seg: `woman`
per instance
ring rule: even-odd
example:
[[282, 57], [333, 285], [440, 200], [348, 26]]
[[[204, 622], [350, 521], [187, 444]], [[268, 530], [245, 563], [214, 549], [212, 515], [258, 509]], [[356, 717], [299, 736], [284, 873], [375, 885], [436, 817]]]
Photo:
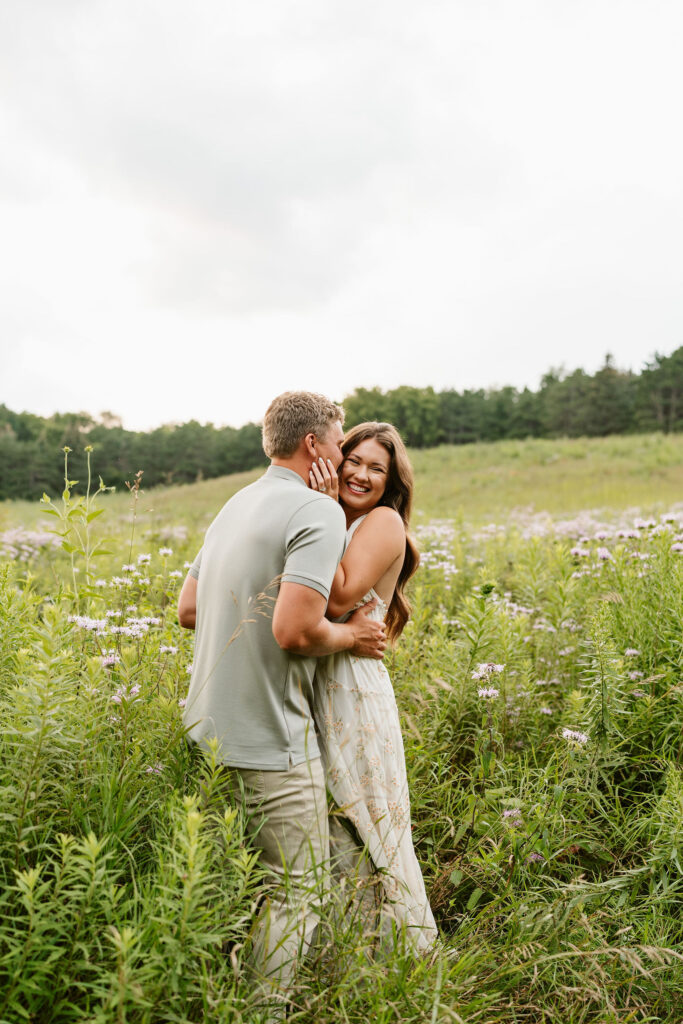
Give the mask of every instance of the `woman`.
[[[420, 953], [430, 948], [437, 933], [411, 837], [410, 807], [404, 754], [397, 707], [389, 675], [383, 663], [342, 653], [319, 659], [315, 691], [315, 716], [329, 791], [368, 853], [381, 880], [385, 898], [383, 912], [391, 914], [413, 948]], [[347, 519], [347, 548], [334, 579], [327, 614], [339, 619], [361, 603], [376, 602], [369, 615], [386, 622], [389, 640], [397, 640], [411, 612], [403, 588], [419, 564], [419, 555], [407, 532], [412, 496], [412, 471], [401, 437], [391, 424], [371, 422], [354, 427], [346, 436], [342, 447], [344, 458], [337, 478], [329, 464], [311, 467], [310, 485], [340, 500]]]

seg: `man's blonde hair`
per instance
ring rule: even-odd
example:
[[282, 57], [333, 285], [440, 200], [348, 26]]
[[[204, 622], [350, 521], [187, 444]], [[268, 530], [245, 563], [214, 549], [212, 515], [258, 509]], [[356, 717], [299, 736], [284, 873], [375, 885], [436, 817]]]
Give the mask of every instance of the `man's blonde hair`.
[[293, 456], [306, 434], [313, 433], [323, 441], [332, 423], [338, 421], [343, 425], [344, 417], [344, 410], [323, 395], [304, 391], [288, 391], [275, 398], [268, 407], [263, 422], [262, 433], [263, 449], [268, 458], [286, 458]]

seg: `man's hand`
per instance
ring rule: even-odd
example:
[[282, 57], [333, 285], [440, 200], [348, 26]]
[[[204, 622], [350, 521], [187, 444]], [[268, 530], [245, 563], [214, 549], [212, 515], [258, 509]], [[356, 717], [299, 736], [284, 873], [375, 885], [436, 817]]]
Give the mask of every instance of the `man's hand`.
[[313, 463], [309, 475], [309, 484], [310, 488], [330, 496], [334, 501], [338, 501], [339, 487], [339, 482], [337, 473], [331, 460], [320, 458]]
[[354, 637], [354, 643], [349, 652], [356, 657], [365, 657], [379, 660], [383, 658], [385, 649], [387, 645], [386, 630], [384, 622], [368, 619], [368, 613], [377, 605], [377, 601], [373, 600], [355, 611], [347, 620], [347, 624], [353, 629]]
[[387, 640], [384, 623], [368, 619], [368, 612], [377, 604], [374, 600], [357, 611], [344, 623], [332, 623], [325, 617], [326, 601], [324, 596], [305, 585], [288, 582], [282, 582], [274, 609], [272, 629], [275, 640], [281, 648], [292, 653], [308, 657], [319, 657], [347, 650], [356, 656], [382, 659]]

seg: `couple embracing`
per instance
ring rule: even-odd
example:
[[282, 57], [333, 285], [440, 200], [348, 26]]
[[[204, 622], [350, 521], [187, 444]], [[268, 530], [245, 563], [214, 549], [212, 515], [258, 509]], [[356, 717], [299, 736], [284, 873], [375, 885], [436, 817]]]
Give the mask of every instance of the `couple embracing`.
[[[382, 658], [387, 642], [398, 638], [410, 614], [403, 590], [419, 559], [407, 532], [413, 476], [400, 435], [388, 424], [366, 423], [343, 435], [343, 409], [319, 394], [289, 391], [272, 401], [263, 420], [263, 445], [272, 464], [259, 480], [235, 494], [213, 521], [182, 588], [179, 603], [180, 625], [197, 629], [193, 670], [184, 716], [190, 739], [204, 747], [215, 741], [219, 760], [228, 767], [231, 796], [243, 807], [271, 887], [256, 928], [251, 964], [269, 988], [285, 997], [297, 959], [308, 947], [326, 901], [341, 903], [340, 891], [353, 892], [367, 927], [401, 934], [416, 953], [429, 949], [437, 934], [412, 842], [406, 770], [396, 702]], [[337, 807], [328, 808], [327, 790]]]

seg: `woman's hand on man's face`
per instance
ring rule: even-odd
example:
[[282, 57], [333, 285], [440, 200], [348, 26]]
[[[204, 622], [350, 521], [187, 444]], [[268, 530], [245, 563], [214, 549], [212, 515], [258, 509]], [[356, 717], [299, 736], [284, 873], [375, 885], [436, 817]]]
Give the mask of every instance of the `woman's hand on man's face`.
[[339, 491], [339, 481], [337, 473], [330, 459], [324, 460], [321, 456], [312, 465], [309, 475], [309, 486], [313, 489], [330, 496], [333, 500], [338, 501]]

